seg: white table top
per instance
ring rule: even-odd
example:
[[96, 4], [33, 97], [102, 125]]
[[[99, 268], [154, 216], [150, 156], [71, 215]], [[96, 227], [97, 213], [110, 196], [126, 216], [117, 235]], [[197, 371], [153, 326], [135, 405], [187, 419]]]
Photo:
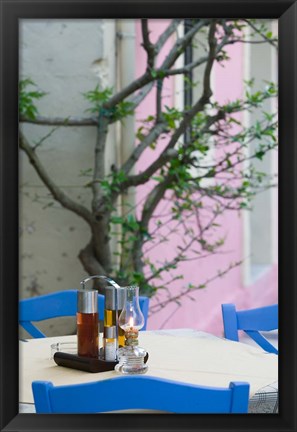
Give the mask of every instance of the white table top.
[[[230, 341], [216, 337], [210, 334], [190, 329], [176, 329], [174, 330], [164, 330], [140, 332], [139, 341], [141, 346], [149, 352], [148, 364], [149, 368], [147, 375], [154, 376], [201, 385], [220, 387], [228, 387], [230, 381], [245, 381], [250, 383], [250, 398], [254, 399], [257, 392], [264, 387], [276, 382], [278, 378], [278, 356], [266, 353], [260, 348], [256, 348], [242, 343]], [[44, 380], [51, 381], [55, 385], [63, 385], [101, 380], [118, 376], [115, 371], [103, 372], [94, 374], [57, 366], [51, 358], [51, 350], [50, 345], [55, 342], [70, 341], [76, 341], [76, 335], [59, 337], [39, 339], [31, 339], [26, 342], [20, 341], [20, 404], [33, 404], [33, 397], [30, 383], [35, 380]], [[26, 412], [25, 408], [22, 412]]]

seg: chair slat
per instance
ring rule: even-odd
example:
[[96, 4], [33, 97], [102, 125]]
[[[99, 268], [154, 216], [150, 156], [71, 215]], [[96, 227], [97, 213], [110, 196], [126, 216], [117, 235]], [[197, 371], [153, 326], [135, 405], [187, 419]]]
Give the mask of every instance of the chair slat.
[[267, 352], [271, 353], [278, 354], [278, 351], [259, 331], [269, 331], [278, 329], [278, 305], [274, 305], [242, 311], [236, 311], [235, 304], [222, 304], [222, 310], [225, 338], [235, 341], [239, 341], [238, 330], [242, 330]]
[[[86, 413], [107, 412], [130, 409], [142, 409], [157, 410], [178, 413], [246, 413], [248, 409], [249, 384], [231, 382], [229, 388], [216, 388], [199, 386], [148, 376], [126, 376], [100, 381], [82, 384], [55, 387], [50, 382], [33, 382], [32, 387], [37, 413]], [[99, 395], [110, 395], [104, 398]]]

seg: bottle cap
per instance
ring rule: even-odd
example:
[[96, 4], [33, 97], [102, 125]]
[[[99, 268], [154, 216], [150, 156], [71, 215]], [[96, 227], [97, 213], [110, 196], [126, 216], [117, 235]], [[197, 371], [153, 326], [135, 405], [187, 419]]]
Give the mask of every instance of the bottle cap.
[[118, 310], [122, 310], [124, 308], [125, 302], [125, 289], [124, 287], [120, 287], [118, 288], [117, 289], [117, 308]]
[[105, 287], [105, 309], [110, 310], [115, 310], [117, 309], [116, 304], [117, 306], [116, 297], [116, 288], [112, 286], [107, 286], [109, 287]]
[[81, 313], [97, 313], [98, 311], [98, 291], [96, 290], [78, 290], [77, 295], [77, 311]]
[[111, 339], [115, 339], [116, 337], [116, 327], [114, 326], [109, 326], [104, 327], [104, 338]]

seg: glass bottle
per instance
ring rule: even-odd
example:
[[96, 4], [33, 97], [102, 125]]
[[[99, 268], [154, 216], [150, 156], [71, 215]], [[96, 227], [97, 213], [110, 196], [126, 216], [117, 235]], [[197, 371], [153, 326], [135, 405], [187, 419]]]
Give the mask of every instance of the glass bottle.
[[105, 360], [114, 362], [116, 360], [117, 356], [117, 345], [116, 330], [116, 326], [112, 326], [108, 327], [104, 327], [104, 352]]
[[125, 291], [123, 287], [107, 286], [105, 289], [105, 295], [104, 318], [104, 328], [107, 327], [115, 326], [116, 328], [117, 348], [125, 344], [124, 330], [119, 327], [118, 323], [120, 314], [124, 306], [125, 295]]
[[123, 287], [118, 287], [117, 290], [117, 328], [118, 344], [118, 348], [124, 346], [125, 344], [125, 334], [124, 330], [120, 327], [119, 322], [119, 318], [124, 307], [125, 301], [125, 288]]
[[98, 291], [94, 290], [78, 290], [77, 299], [77, 333], [78, 355], [86, 357], [98, 358], [99, 348], [99, 332], [98, 309]]

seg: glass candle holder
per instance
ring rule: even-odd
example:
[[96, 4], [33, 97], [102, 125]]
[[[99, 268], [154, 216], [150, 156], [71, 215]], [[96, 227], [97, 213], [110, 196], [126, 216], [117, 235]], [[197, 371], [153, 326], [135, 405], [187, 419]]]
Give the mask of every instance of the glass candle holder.
[[119, 363], [115, 366], [115, 371], [124, 374], [143, 374], [147, 372], [148, 366], [143, 362], [147, 353], [144, 349], [138, 346], [138, 333], [144, 324], [144, 317], [141, 311], [139, 303], [139, 288], [136, 286], [125, 287], [125, 299], [124, 306], [119, 318], [119, 326], [125, 331], [125, 346], [118, 349], [118, 359]]

